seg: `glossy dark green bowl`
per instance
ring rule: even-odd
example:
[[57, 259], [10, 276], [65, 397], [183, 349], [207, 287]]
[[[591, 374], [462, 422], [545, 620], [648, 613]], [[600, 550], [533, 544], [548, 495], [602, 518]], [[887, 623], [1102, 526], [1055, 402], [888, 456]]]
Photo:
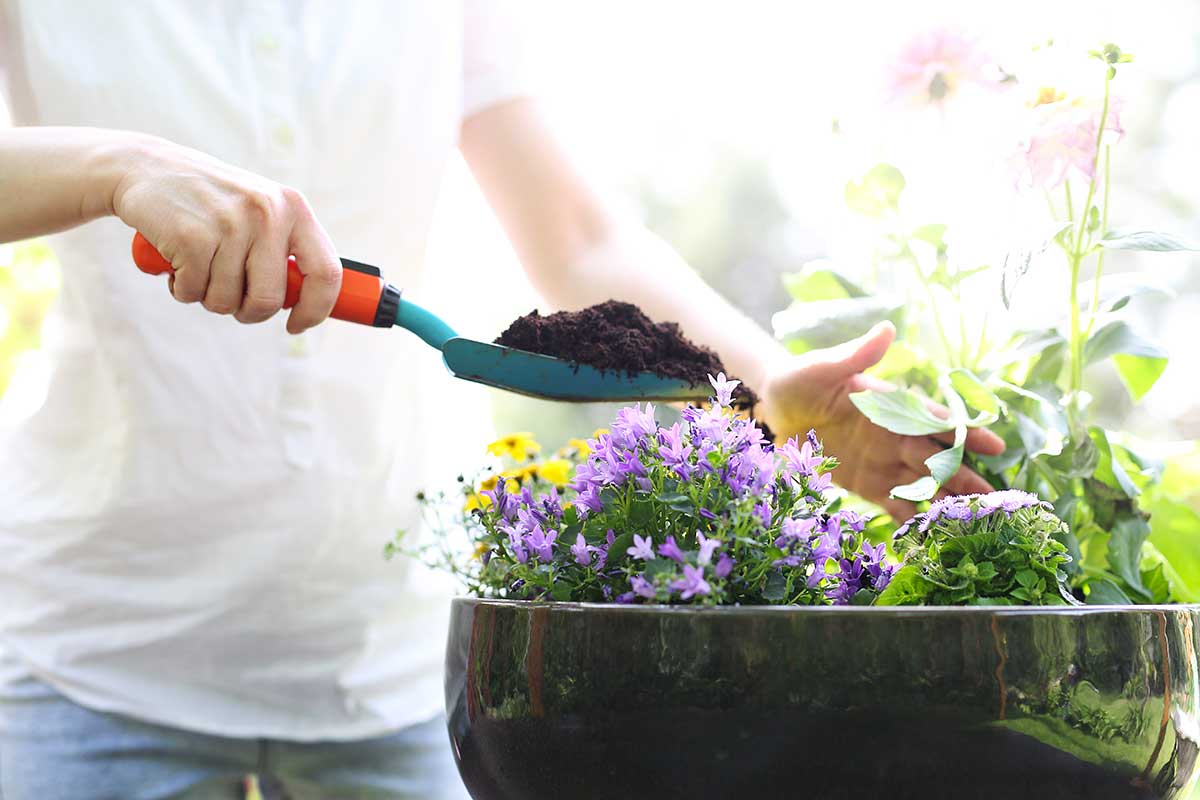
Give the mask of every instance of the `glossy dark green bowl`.
[[1074, 800], [1187, 797], [1200, 747], [1196, 626], [1200, 606], [1048, 608], [718, 608], [546, 604], [461, 598], [454, 601], [447, 657], [446, 690], [450, 735], [463, 779], [475, 800], [814, 798]]

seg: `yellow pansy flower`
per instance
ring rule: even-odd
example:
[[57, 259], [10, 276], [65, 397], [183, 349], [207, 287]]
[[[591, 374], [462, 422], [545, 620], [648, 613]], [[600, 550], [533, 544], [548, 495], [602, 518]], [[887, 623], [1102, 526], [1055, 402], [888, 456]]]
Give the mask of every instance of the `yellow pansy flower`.
[[499, 476], [494, 475], [482, 481], [479, 485], [479, 491], [492, 491], [495, 487], [498, 481]]
[[512, 489], [513, 484], [506, 484], [506, 490], [512, 493], [519, 491], [519, 485], [534, 477], [537, 473], [539, 468], [537, 464], [531, 464], [507, 470], [501, 473], [501, 477], [508, 479], [516, 479], [518, 487], [516, 491]]
[[564, 451], [568, 451], [572, 450], [578, 453], [580, 458], [587, 458], [591, 451], [585, 439], [572, 438], [568, 441]]
[[510, 434], [491, 443], [487, 447], [487, 451], [491, 454], [497, 456], [507, 455], [517, 462], [527, 461], [531, 453], [540, 452], [541, 446], [534, 440], [532, 432], [519, 432]]
[[487, 542], [479, 542], [476, 546], [472, 559], [477, 560], [481, 559], [483, 555], [489, 551], [490, 548]]
[[544, 462], [537, 467], [537, 474], [540, 478], [560, 487], [566, 485], [570, 477], [571, 463], [565, 459], [555, 459]]

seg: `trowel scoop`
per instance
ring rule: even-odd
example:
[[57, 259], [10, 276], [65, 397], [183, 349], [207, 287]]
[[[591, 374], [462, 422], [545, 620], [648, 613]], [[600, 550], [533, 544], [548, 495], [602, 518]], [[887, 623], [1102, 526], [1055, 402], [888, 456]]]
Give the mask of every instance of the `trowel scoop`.
[[[649, 372], [602, 371], [593, 367], [540, 354], [459, 337], [449, 325], [438, 316], [401, 296], [400, 290], [385, 281], [378, 268], [343, 258], [343, 282], [330, 317], [367, 326], [405, 328], [441, 353], [445, 366], [454, 377], [533, 397], [574, 402], [624, 401], [680, 401], [707, 398], [712, 387], [664, 377]], [[154, 275], [174, 272], [169, 262], [139, 233], [134, 236], [132, 248], [133, 260], [141, 271]], [[284, 308], [290, 308], [298, 301], [303, 277], [293, 257], [289, 257]]]

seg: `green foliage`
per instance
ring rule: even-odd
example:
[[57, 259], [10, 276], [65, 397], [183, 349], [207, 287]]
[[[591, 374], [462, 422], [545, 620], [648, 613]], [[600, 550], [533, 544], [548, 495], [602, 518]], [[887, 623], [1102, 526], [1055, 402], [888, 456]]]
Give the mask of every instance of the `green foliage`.
[[[955, 430], [955, 444], [926, 461], [927, 474], [892, 490], [893, 496], [919, 502], [933, 498], [963, 460], [997, 488], [1022, 489], [1048, 500], [1066, 526], [1058, 538], [1072, 560], [1065, 568], [1074, 596], [1092, 602], [1200, 601], [1200, 496], [1182, 497], [1159, 486], [1163, 467], [1140, 454], [1124, 436], [1096, 425], [1084, 386], [1084, 369], [1111, 369], [1136, 404], [1152, 389], [1166, 368], [1168, 352], [1136, 331], [1124, 314], [1143, 295], [1170, 293], [1159, 282], [1137, 275], [1103, 275], [1105, 255], [1125, 250], [1158, 251], [1200, 250], [1200, 242], [1147, 229], [1108, 229], [1108, 158], [1103, 133], [1097, 141], [1095, 177], [1076, 187], [1075, 206], [1068, 190], [1065, 198], [1069, 216], [1010, 252], [992, 278], [999, 286], [998, 306], [1006, 308], [1019, 301], [1013, 290], [1024, 275], [1049, 263], [1046, 251], [1058, 247], [1069, 271], [1061, 318], [997, 341], [987, 335], [986, 315], [977, 339], [969, 341], [966, 320], [981, 317], [981, 310], [963, 301], [962, 283], [980, 273], [976, 266], [958, 264], [944, 224], [925, 222], [911, 226], [902, 214], [902, 195], [908, 181], [896, 167], [880, 164], [846, 187], [846, 200], [852, 211], [881, 220], [875, 271], [911, 269], [914, 278], [901, 351], [874, 372], [901, 387], [897, 391], [856, 393], [850, 400], [872, 422], [898, 434], [920, 436]], [[961, 443], [967, 428], [987, 425], [1007, 443], [1003, 455], [986, 457], [962, 452]], [[911, 598], [929, 592], [929, 576], [904, 567], [890, 586], [892, 598]], [[1104, 64], [1105, 98], [1117, 65], [1132, 60], [1115, 45], [1107, 44], [1092, 54]], [[928, 410], [931, 402], [950, 408], [949, 418], [941, 419]], [[1082, 281], [1087, 261], [1094, 262], [1095, 281]], [[1195, 459], [1188, 474], [1200, 485]], [[1168, 464], [1168, 475], [1183, 471]]]
[[982, 497], [957, 507], [970, 511], [970, 519], [925, 516], [918, 519], [899, 532], [894, 546], [903, 564], [876, 602], [880, 605], [1059, 605], [1079, 602], [1070, 595], [1066, 567], [1072, 559], [1062, 541], [1068, 531], [1066, 524], [1044, 507], [1036, 506], [1018, 509], [1010, 513], [996, 508], [987, 513]]

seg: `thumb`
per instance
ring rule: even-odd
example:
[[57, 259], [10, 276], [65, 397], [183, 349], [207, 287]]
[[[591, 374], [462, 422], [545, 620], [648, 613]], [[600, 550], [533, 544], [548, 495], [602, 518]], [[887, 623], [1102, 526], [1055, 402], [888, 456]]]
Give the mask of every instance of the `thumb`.
[[839, 346], [834, 351], [832, 360], [840, 365], [847, 376], [862, 372], [878, 363], [886, 353], [895, 338], [896, 330], [891, 321], [882, 321], [873, 326], [866, 334]]

